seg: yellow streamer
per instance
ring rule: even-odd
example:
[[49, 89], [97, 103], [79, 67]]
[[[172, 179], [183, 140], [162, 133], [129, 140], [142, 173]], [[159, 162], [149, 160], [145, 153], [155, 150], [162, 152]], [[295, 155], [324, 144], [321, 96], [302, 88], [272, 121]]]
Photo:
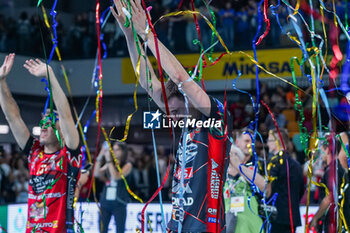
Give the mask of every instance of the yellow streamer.
[[345, 180], [345, 176], [343, 176], [342, 181], [340, 192], [342, 197], [343, 197], [341, 202], [340, 205], [339, 211], [340, 219], [341, 220], [339, 224], [340, 224], [339, 227], [339, 233], [341, 233], [341, 228], [343, 227], [341, 227], [344, 223], [344, 226], [347, 232], [350, 232], [349, 229], [349, 225], [348, 227], [347, 222], [346, 220], [343, 212], [343, 208], [346, 196], [345, 198], [345, 194], [344, 192]]
[[334, 21], [334, 23], [337, 29], [338, 25], [338, 24], [336, 16], [336, 11], [335, 2], [336, 1], [332, 0], [333, 5], [333, 9], [334, 13], [333, 15]]
[[242, 51], [240, 51], [238, 52], [246, 56], [247, 57], [262, 70], [266, 73], [274, 77], [279, 79], [284, 82], [296, 88], [305, 94], [306, 94], [304, 90], [303, 90], [299, 87], [288, 81], [274, 74], [267, 70], [263, 67], [250, 55]]
[[298, 37], [292, 36], [290, 32], [287, 32], [288, 37], [294, 41], [295, 41], [300, 47], [301, 43], [297, 38]]
[[[135, 87], [133, 95], [134, 103], [135, 110], [130, 114], [129, 114], [127, 118], [125, 127], [124, 131], [124, 135], [122, 139], [118, 140], [119, 139], [110, 139], [112, 140], [116, 140], [120, 142], [124, 142], [127, 139], [129, 130], [130, 128], [130, 122], [134, 114], [138, 111], [137, 96], [137, 89], [139, 81], [140, 75], [140, 62], [141, 56], [139, 56], [136, 69], [136, 77], [137, 75]], [[112, 132], [113, 132], [115, 128], [114, 126], [110, 132], [109, 136], [111, 136]]]
[[[324, 59], [322, 60], [326, 60], [327, 55], [328, 51], [328, 46], [327, 35], [325, 26], [324, 17], [324, 13], [323, 8], [324, 7], [320, 6], [320, 11], [322, 18], [321, 23], [322, 21], [323, 35], [324, 33], [325, 45], [325, 52]], [[320, 76], [320, 80], [322, 80], [323, 74], [325, 68], [325, 64], [322, 64], [322, 70]]]
[[154, 23], [155, 26], [157, 22], [165, 18], [173, 16], [186, 15], [190, 14], [193, 15], [193, 14], [200, 15], [206, 22], [211, 29], [215, 34], [220, 42], [224, 48], [227, 54], [231, 54], [231, 53], [228, 49], [222, 38], [217, 31], [210, 21], [203, 15], [200, 12], [196, 11], [184, 10], [186, 11], [182, 11], [172, 12], [162, 16]]
[[119, 162], [115, 156], [109, 139], [107, 134], [104, 128], [105, 127], [101, 127], [101, 129], [105, 138], [105, 139], [108, 144], [113, 160], [117, 168], [118, 172], [119, 172], [128, 192], [134, 199], [140, 201], [138, 202], [143, 203], [143, 200], [136, 195], [136, 194], [132, 192], [123, 174]]
[[293, 15], [296, 15], [297, 14], [300, 7], [300, 0], [297, 0], [296, 6], [294, 10]]

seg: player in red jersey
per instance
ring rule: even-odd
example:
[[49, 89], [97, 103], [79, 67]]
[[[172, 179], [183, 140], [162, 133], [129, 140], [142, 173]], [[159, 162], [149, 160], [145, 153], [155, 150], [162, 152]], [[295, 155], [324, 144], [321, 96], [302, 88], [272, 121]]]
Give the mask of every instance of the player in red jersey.
[[[0, 68], [0, 101], [1, 107], [10, 126], [12, 132], [19, 146], [28, 157], [30, 174], [28, 200], [28, 215], [27, 228], [26, 232], [55, 232], [59, 233], [64, 232], [73, 232], [73, 206], [74, 192], [79, 173], [81, 157], [78, 131], [76, 130], [68, 101], [56, 78], [52, 68], [39, 60], [27, 60], [23, 66], [32, 74], [37, 77], [41, 77], [50, 78], [52, 90], [52, 97], [57, 109], [57, 113], [45, 114], [42, 120], [40, 138], [36, 139], [31, 136], [27, 127], [21, 117], [19, 109], [7, 85], [6, 78], [12, 67], [14, 62], [15, 54], [9, 54]], [[61, 145], [56, 132], [59, 134], [63, 145]]]
[[[158, 42], [161, 65], [170, 78], [166, 84], [166, 94], [172, 121], [178, 123], [187, 115], [191, 122], [212, 120], [220, 124], [206, 127], [195, 125], [188, 127], [188, 134], [182, 133], [175, 158], [174, 172], [172, 186], [172, 203], [173, 209], [171, 219], [168, 225], [168, 230], [172, 232], [180, 231], [185, 232], [223, 232], [225, 227], [224, 210], [222, 190], [226, 172], [230, 145], [227, 139], [228, 125], [224, 123], [225, 118], [224, 105], [214, 98], [208, 95], [189, 75], [174, 55], [158, 40], [151, 34], [147, 40], [148, 47], [153, 55], [157, 55], [156, 43]], [[111, 10], [125, 36], [132, 64], [136, 73], [140, 75], [139, 80], [140, 84], [147, 92], [160, 109], [165, 110], [165, 101], [162, 97], [161, 83], [158, 79], [148, 59], [144, 59], [145, 52], [140, 47], [141, 55], [140, 59], [133, 33], [133, 29], [142, 39], [146, 41], [146, 15], [139, 1], [135, 0], [130, 1], [131, 9], [121, 1], [114, 0], [116, 10]], [[177, 86], [181, 86], [184, 93], [187, 97], [189, 104], [189, 114], [186, 114], [185, 100]], [[125, 27], [126, 17], [132, 21], [133, 27]], [[154, 120], [161, 114], [157, 111], [153, 116]], [[146, 69], [150, 74], [150, 81], [146, 76]], [[228, 113], [226, 122], [231, 122]]]

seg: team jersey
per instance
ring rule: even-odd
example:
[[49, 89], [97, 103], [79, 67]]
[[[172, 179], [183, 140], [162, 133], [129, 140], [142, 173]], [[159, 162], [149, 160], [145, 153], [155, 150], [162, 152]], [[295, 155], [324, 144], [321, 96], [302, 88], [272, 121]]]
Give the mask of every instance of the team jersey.
[[52, 233], [73, 232], [73, 207], [75, 187], [80, 174], [79, 172], [81, 163], [81, 154], [80, 149], [72, 150], [66, 147], [60, 150], [55, 153], [49, 154], [44, 153], [44, 148], [37, 139], [30, 137], [23, 151], [28, 157], [28, 161], [30, 174], [28, 198], [28, 217], [26, 231], [27, 233], [32, 232], [39, 233], [48, 232]]
[[[169, 231], [178, 231], [178, 223], [182, 224], [182, 232], [215, 232], [218, 223], [220, 233], [224, 228], [225, 223], [224, 218], [225, 214], [222, 195], [222, 188], [227, 167], [227, 160], [229, 153], [229, 149], [227, 137], [227, 126], [224, 130], [224, 106], [218, 101], [210, 97], [211, 103], [211, 110], [209, 118], [203, 116], [202, 120], [213, 118], [221, 122], [220, 127], [204, 128], [204, 127], [192, 129], [187, 135], [186, 142], [186, 159], [184, 171], [184, 192], [183, 197], [184, 199], [183, 210], [180, 203], [181, 173], [181, 165], [183, 149], [183, 135], [181, 136], [175, 160], [173, 181], [172, 186], [172, 216], [168, 225]], [[226, 122], [231, 122], [228, 118]]]

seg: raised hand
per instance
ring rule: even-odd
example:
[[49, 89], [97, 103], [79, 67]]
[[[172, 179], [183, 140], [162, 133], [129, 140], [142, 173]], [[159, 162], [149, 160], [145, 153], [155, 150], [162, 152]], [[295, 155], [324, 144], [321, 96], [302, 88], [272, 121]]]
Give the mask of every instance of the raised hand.
[[[40, 60], [38, 59], [32, 60], [34, 59], [29, 59], [31, 60], [26, 60], [24, 67], [33, 75], [37, 77], [47, 77], [47, 65]], [[52, 67], [48, 66], [49, 69], [52, 69], [50, 68]]]
[[145, 32], [146, 26], [147, 18], [143, 9], [140, 2], [137, 0], [130, 0], [131, 12], [132, 10], [131, 14], [128, 9], [128, 8], [125, 3], [121, 0], [114, 0], [115, 6], [117, 10], [117, 12], [111, 7], [112, 14], [113, 14], [117, 21], [121, 29], [123, 30], [124, 34], [128, 33], [132, 33], [132, 31], [131, 27], [126, 28], [125, 29], [124, 24], [126, 20], [126, 17], [131, 17], [131, 19], [133, 23], [134, 28], [137, 34], [144, 38], [146, 34]]
[[11, 70], [14, 62], [15, 55], [14, 53], [10, 53], [10, 54], [6, 56], [2, 65], [0, 68], [0, 80], [4, 79], [8, 74]]
[[135, 30], [139, 36], [140, 36], [144, 39], [146, 35], [145, 28], [146, 30], [147, 21], [147, 17], [143, 8], [139, 0], [130, 0], [130, 2], [132, 10], [132, 20]]
[[114, 0], [115, 8], [116, 6], [117, 11], [115, 11], [113, 7], [110, 7], [111, 11], [113, 15], [117, 21], [119, 25], [119, 26], [125, 35], [127, 34], [131, 34], [132, 32], [130, 25], [127, 29], [124, 25], [126, 21], [126, 16], [122, 9], [124, 8], [127, 9], [126, 5], [125, 4], [122, 0]]

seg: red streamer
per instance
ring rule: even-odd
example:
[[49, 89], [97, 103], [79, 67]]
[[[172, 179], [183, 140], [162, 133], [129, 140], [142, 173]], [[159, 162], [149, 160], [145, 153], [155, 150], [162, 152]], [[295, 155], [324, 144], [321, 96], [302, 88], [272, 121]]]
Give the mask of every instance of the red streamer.
[[333, 80], [338, 76], [339, 72], [337, 65], [343, 58], [343, 54], [342, 54], [338, 44], [339, 30], [335, 24], [334, 23], [334, 22], [325, 17], [323, 17], [320, 13], [316, 11], [311, 9], [307, 3], [303, 2], [301, 5], [301, 9], [306, 13], [321, 21], [323, 20], [325, 23], [329, 24], [330, 28], [330, 33], [328, 34], [330, 39], [330, 42], [332, 46], [332, 50], [334, 55], [330, 63], [330, 71], [329, 75]]
[[256, 46], [258, 46], [267, 35], [269, 33], [270, 29], [270, 21], [267, 15], [268, 5], [268, 0], [264, 0], [264, 8], [263, 12], [264, 16], [264, 21], [266, 24], [266, 28], [264, 34], [260, 36], [257, 42], [256, 41]]
[[[224, 161], [223, 165], [225, 164], [226, 156], [227, 138], [228, 131], [227, 126], [227, 87], [225, 87], [224, 98], [224, 146], [223, 155]], [[220, 185], [219, 190], [219, 201], [217, 207], [217, 219], [220, 219], [221, 208], [219, 207], [223, 205], [221, 196], [222, 198], [223, 186], [224, 186], [223, 181], [224, 173], [224, 169], [221, 169]], [[221, 232], [220, 227], [219, 221], [217, 221], [216, 232]]]
[[156, 191], [152, 196], [145, 204], [141, 212], [141, 227], [142, 233], [144, 233], [144, 225], [145, 221], [144, 214], [146, 209], [148, 205], [159, 193], [164, 186], [166, 181], [167, 181], [169, 173], [170, 164], [170, 160], [169, 158], [168, 164], [167, 171], [165, 176], [161, 184]]
[[[100, 25], [99, 16], [100, 4], [99, 0], [97, 0], [96, 3], [95, 16], [96, 14], [96, 22], [97, 34], [98, 54], [99, 74], [99, 82], [101, 85], [103, 75], [102, 74], [101, 52], [100, 32]], [[101, 127], [102, 107], [102, 95], [103, 97], [102, 89], [103, 88], [99, 87], [99, 97], [98, 95], [99, 101], [99, 107], [98, 116], [96, 113], [96, 118], [97, 116], [99, 120], [98, 123], [98, 127], [97, 140], [95, 150], [95, 154], [93, 171], [94, 171], [96, 158], [97, 158], [98, 152], [99, 143]], [[89, 186], [89, 191], [88, 196], [90, 196], [92, 183], [94, 182], [94, 178], [92, 178], [90, 183]]]
[[[144, 9], [147, 19], [149, 26], [153, 34], [154, 38], [155, 47], [156, 51], [156, 55], [158, 67], [159, 74], [161, 83], [163, 99], [164, 99], [164, 103], [166, 110], [167, 115], [170, 115], [169, 106], [168, 107], [168, 102], [165, 90], [163, 72], [162, 74], [162, 69], [160, 57], [159, 50], [157, 35], [155, 31], [154, 27], [151, 21], [149, 14], [148, 14], [146, 5], [144, 1], [145, 0], [142, 0], [142, 5]], [[173, 135], [172, 132], [172, 127], [171, 125], [170, 130], [171, 135]]]

